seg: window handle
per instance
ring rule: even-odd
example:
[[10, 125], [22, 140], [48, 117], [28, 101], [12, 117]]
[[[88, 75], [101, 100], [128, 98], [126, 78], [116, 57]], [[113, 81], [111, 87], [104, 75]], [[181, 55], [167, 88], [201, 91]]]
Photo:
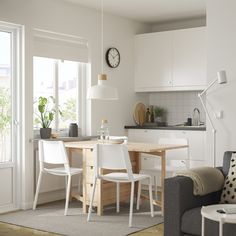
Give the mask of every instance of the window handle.
[[14, 125], [19, 125], [19, 121], [18, 120], [14, 120]]

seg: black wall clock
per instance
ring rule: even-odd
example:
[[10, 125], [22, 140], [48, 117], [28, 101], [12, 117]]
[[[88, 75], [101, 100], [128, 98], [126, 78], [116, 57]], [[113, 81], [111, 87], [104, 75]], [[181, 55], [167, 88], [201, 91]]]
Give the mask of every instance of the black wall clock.
[[106, 53], [106, 61], [109, 67], [114, 68], [118, 67], [120, 63], [120, 54], [118, 50], [119, 49], [117, 49], [113, 47], [111, 48], [109, 48]]

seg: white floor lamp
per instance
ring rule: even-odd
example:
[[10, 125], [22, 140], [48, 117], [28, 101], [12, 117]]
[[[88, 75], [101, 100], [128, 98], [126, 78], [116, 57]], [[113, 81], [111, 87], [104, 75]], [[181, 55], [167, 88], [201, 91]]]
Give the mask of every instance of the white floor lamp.
[[208, 110], [207, 110], [206, 106], [203, 101], [202, 97], [217, 81], [219, 85], [220, 84], [224, 84], [227, 83], [227, 78], [226, 73], [223, 69], [222, 71], [217, 72], [217, 78], [210, 83], [207, 88], [200, 93], [199, 92], [198, 96], [200, 100], [207, 117], [210, 123], [212, 129], [213, 137], [213, 161], [214, 167], [216, 163], [215, 156], [216, 133], [216, 129], [215, 128], [212, 120]]

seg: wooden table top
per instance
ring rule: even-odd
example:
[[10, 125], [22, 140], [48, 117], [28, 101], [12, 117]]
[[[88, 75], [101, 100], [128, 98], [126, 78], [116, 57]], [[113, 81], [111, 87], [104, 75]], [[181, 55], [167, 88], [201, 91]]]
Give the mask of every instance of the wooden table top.
[[[154, 153], [158, 152], [162, 152], [168, 150], [175, 149], [184, 148], [188, 147], [188, 145], [170, 144], [158, 144], [152, 143], [134, 142], [128, 142], [127, 145], [129, 151], [138, 152]], [[85, 149], [93, 149], [96, 144], [100, 142], [98, 141], [79, 141], [77, 142], [65, 142], [65, 146], [66, 148]]]

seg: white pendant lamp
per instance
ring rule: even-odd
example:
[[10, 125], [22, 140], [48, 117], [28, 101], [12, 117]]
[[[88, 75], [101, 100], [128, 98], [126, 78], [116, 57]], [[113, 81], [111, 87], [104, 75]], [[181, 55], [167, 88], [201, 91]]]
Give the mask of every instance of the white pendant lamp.
[[89, 88], [87, 92], [87, 97], [88, 99], [103, 100], [117, 100], [118, 98], [118, 92], [116, 88], [112, 87], [107, 84], [107, 75], [103, 73], [103, 69], [104, 65], [103, 60], [103, 0], [101, 0], [101, 59], [102, 69], [102, 73], [98, 75], [98, 84]]
[[99, 74], [98, 77], [98, 84], [89, 88], [88, 90], [87, 97], [89, 99], [106, 100], [117, 100], [118, 98], [118, 93], [116, 88], [109, 86], [105, 83], [107, 83], [107, 75], [105, 74]]

